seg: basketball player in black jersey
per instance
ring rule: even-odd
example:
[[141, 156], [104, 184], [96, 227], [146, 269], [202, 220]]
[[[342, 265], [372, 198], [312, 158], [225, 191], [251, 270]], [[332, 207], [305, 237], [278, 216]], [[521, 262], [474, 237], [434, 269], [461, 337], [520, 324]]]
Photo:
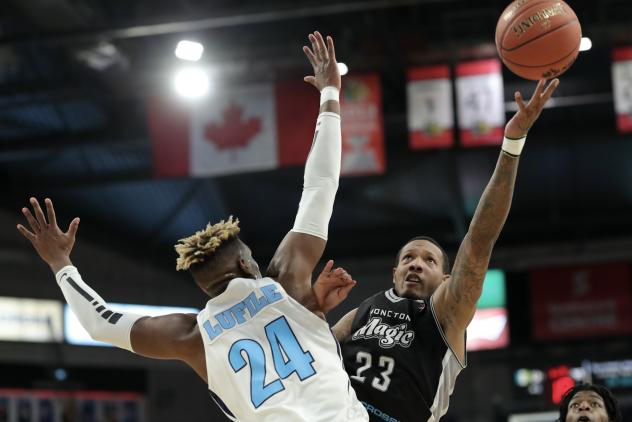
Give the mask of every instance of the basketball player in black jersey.
[[520, 155], [527, 133], [560, 82], [556, 78], [546, 86], [546, 81], [540, 81], [531, 100], [525, 105], [519, 92], [514, 95], [519, 110], [505, 126], [505, 140], [494, 172], [481, 198], [467, 233], [461, 244], [451, 273], [448, 257], [438, 243], [427, 237], [413, 238], [399, 250], [393, 272], [393, 288], [369, 298], [339, 321], [333, 329], [342, 346], [345, 366], [358, 397], [366, 406], [372, 421], [400, 422], [437, 421], [447, 412], [449, 397], [453, 390], [456, 376], [466, 365], [465, 332], [474, 315], [476, 303], [480, 296], [491, 253], [509, 212]]

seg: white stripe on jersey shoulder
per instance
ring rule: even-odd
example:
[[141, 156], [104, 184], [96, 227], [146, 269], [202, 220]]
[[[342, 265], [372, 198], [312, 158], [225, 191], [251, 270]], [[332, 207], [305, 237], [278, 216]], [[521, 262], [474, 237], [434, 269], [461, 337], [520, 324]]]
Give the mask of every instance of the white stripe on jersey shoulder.
[[433, 403], [430, 409], [431, 414], [427, 421], [428, 422], [438, 422], [446, 413], [448, 409], [450, 396], [453, 392], [457, 376], [459, 375], [463, 368], [457, 357], [454, 354], [451, 349], [447, 349], [442, 362], [442, 370]]
[[467, 348], [464, 352], [464, 358], [465, 362], [461, 362], [457, 355], [453, 351], [452, 347], [446, 338], [442, 327], [438, 320], [435, 312], [434, 305], [433, 297], [431, 295], [430, 302], [430, 307], [433, 318], [436, 326], [444, 342], [459, 364], [463, 369], [467, 367]]
[[404, 300], [405, 299], [395, 295], [393, 287], [385, 292], [385, 297], [390, 301], [394, 303]]

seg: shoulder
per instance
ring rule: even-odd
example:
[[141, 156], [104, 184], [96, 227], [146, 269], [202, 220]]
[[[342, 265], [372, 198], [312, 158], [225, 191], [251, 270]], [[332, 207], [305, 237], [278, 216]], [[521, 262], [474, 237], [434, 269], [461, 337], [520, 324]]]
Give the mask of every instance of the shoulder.
[[369, 305], [375, 302], [378, 302], [387, 301], [387, 299], [388, 295], [391, 290], [389, 289], [387, 290], [380, 291], [367, 298], [363, 301], [362, 301], [360, 306], [365, 305], [365, 304]]

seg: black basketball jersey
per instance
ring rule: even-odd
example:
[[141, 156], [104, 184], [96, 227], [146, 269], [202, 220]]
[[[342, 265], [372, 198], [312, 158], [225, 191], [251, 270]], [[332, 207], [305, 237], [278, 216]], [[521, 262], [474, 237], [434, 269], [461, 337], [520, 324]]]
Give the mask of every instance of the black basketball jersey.
[[432, 299], [415, 300], [399, 298], [392, 289], [369, 297], [359, 306], [352, 325], [351, 335], [342, 342], [344, 364], [358, 397], [367, 408], [371, 421], [402, 422], [436, 422], [447, 412], [449, 400], [457, 376], [464, 367], [450, 348], [435, 316]]

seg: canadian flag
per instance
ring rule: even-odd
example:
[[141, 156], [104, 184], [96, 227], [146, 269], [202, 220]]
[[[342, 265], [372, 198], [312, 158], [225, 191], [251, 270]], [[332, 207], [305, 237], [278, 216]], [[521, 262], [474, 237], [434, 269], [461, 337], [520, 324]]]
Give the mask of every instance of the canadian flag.
[[617, 119], [617, 125], [619, 132], [624, 133], [632, 132], [632, 47], [618, 48], [613, 50], [613, 55], [612, 74], [613, 80], [614, 102]]
[[[201, 177], [244, 172], [269, 170], [285, 166], [304, 165], [311, 146], [319, 105], [319, 95], [315, 89], [302, 81], [253, 85], [219, 92], [201, 102], [188, 104], [170, 98], [156, 97], [150, 100], [148, 106], [149, 131], [153, 146], [154, 172], [157, 177]], [[345, 78], [344, 85], [357, 88], [348, 95], [345, 89], [341, 98], [343, 143], [342, 174], [363, 174], [381, 172], [384, 168], [383, 135], [379, 82], [366, 84], [363, 77]], [[369, 119], [373, 125], [366, 124]]]

